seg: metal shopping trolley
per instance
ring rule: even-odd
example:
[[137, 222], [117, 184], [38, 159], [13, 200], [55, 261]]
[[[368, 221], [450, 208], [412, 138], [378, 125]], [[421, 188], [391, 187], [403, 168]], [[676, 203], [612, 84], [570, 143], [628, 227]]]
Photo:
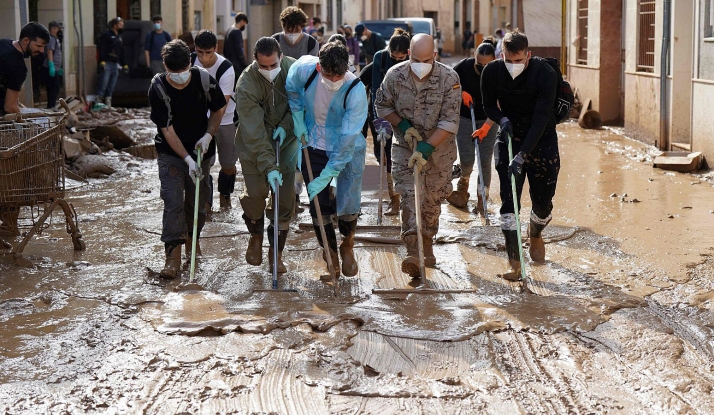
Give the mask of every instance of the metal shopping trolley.
[[[48, 227], [45, 223], [54, 210], [59, 206], [64, 212], [67, 232], [71, 235], [74, 250], [83, 251], [86, 247], [79, 230], [77, 215], [73, 205], [64, 200], [65, 190], [64, 157], [62, 146], [62, 134], [70, 111], [64, 100], [59, 100], [66, 112], [52, 113], [23, 114], [23, 118], [9, 121], [0, 121], [0, 255], [13, 255], [17, 265], [32, 265], [22, 257], [22, 253], [30, 239]], [[15, 246], [3, 240], [2, 236], [14, 238], [23, 236], [22, 240]]]

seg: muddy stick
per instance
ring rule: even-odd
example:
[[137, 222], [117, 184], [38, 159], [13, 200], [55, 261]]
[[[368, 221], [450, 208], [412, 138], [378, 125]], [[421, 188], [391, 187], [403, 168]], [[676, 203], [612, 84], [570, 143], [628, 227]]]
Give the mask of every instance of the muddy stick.
[[422, 236], [421, 199], [421, 188], [420, 190], [421, 180], [420, 167], [419, 163], [414, 163], [414, 171], [415, 209], [417, 233], [417, 237], [419, 260], [419, 266], [420, 278], [425, 278], [426, 274], [425, 271], [424, 252]]
[[380, 161], [379, 159], [380, 167], [379, 197], [378, 212], [377, 225], [381, 227], [382, 223], [383, 207], [382, 208], [383, 200], [383, 177], [385, 165], [384, 164], [384, 159], [385, 141], [386, 137], [384, 132], [379, 132], [378, 139], [380, 143]]
[[[195, 188], [194, 209], [193, 222], [192, 245], [189, 282], [193, 283], [195, 275], [196, 257], [196, 250], [198, 234], [199, 197], [200, 193], [200, 182], [202, 178], [200, 173], [195, 180]], [[198, 169], [201, 169], [203, 151], [200, 146], [197, 150], [197, 163]]]
[[[277, 290], [278, 286], [278, 263], [279, 241], [279, 188], [280, 184], [275, 183], [273, 194], [273, 208], [274, 212], [273, 229], [273, 251], [272, 288]], [[276, 166], [280, 172], [280, 139], [275, 140], [276, 146]]]
[[[480, 151], [479, 146], [480, 140], [478, 139], [474, 139], [475, 149], [475, 155], [477, 164], [478, 172], [478, 181], [479, 191], [482, 197], [483, 203], [483, 213], [486, 226], [491, 225], [488, 217], [487, 202], [487, 197], [485, 189], [485, 184], [483, 174], [482, 166], [480, 156]], [[471, 117], [472, 123], [472, 129], [476, 132], [476, 123], [473, 102], [470, 106]]]
[[[317, 194], [313, 200], [313, 204], [315, 207], [321, 238], [323, 242], [323, 249], [328, 267], [328, 271], [333, 281], [335, 297], [338, 295], [337, 277], [335, 271], [334, 264], [332, 263], [331, 254], [329, 251], [329, 245], [324, 228], [319, 200], [316, 200]], [[306, 141], [304, 134], [301, 138], [301, 140], [303, 155], [306, 165], [310, 182], [314, 180]]]
[[[514, 207], [514, 212], [516, 223], [520, 265], [521, 265], [521, 280], [526, 281], [526, 276], [525, 263], [523, 249], [521, 239], [521, 225], [519, 211], [519, 202], [517, 193], [516, 178], [509, 170], [509, 176], [511, 183]], [[512, 147], [512, 135], [507, 135], [508, 144], [509, 160], [512, 161], [514, 157]]]

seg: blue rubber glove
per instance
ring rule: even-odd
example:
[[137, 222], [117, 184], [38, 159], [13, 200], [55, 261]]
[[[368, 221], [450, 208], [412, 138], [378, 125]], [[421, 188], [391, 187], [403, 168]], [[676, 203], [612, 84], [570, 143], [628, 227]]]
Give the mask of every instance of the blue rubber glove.
[[55, 65], [54, 62], [50, 61], [48, 62], [49, 76], [51, 77], [55, 77], [56, 73]]
[[63, 76], [64, 72], [63, 68], [59, 68], [61, 69], [57, 70], [57, 74], [61, 77]]
[[273, 136], [273, 140], [277, 140], [279, 136], [279, 144], [281, 147], [286, 137], [286, 131], [282, 128], [284, 127], [278, 126], [274, 131]]
[[307, 128], [305, 124], [305, 119], [304, 110], [302, 111], [293, 112], [292, 115], [294, 126], [294, 131], [295, 135], [301, 144], [301, 137], [304, 135], [307, 141]]
[[276, 192], [278, 186], [282, 186], [283, 182], [281, 173], [277, 170], [271, 170], [267, 175], [267, 179], [274, 193], [275, 192]]
[[337, 177], [340, 172], [329, 167], [326, 167], [317, 178], [316, 178], [307, 185], [309, 200], [311, 200], [329, 185], [333, 177]]

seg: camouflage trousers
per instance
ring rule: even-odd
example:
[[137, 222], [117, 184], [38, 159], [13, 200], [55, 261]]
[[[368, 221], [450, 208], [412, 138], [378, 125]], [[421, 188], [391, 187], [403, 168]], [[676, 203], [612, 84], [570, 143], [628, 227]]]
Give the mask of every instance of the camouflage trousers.
[[[451, 182], [453, 165], [456, 159], [457, 153], [455, 137], [451, 136], [432, 153], [426, 165], [422, 167], [420, 181], [421, 199], [422, 235], [426, 238], [433, 238], [438, 231], [442, 203], [452, 191], [452, 186]], [[392, 171], [395, 182], [395, 191], [401, 195], [401, 218], [402, 226], [401, 237], [417, 234], [417, 225], [415, 213], [414, 169], [408, 167], [408, 161], [413, 153], [413, 149], [400, 138], [395, 137], [392, 150]]]

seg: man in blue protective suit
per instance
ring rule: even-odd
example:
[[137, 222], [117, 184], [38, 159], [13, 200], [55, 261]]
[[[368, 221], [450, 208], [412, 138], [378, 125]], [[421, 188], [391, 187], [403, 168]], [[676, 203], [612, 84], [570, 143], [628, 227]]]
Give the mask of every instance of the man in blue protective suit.
[[[339, 42], [331, 42], [324, 45], [319, 53], [319, 57], [305, 56], [293, 64], [289, 71], [286, 87], [293, 116], [295, 137], [305, 137], [314, 180], [308, 184], [307, 189], [311, 201], [310, 210], [318, 241], [323, 247], [315, 205], [315, 196], [320, 206], [327, 242], [335, 269], [339, 269], [336, 235], [331, 218], [335, 213], [338, 217], [338, 226], [343, 238], [339, 249], [342, 260], [342, 273], [347, 276], [355, 276], [359, 269], [353, 253], [354, 237], [360, 209], [362, 179], [365, 163], [366, 140], [361, 131], [367, 117], [368, 103], [365, 89], [357, 77], [349, 71], [349, 53], [347, 48]], [[337, 190], [335, 199], [331, 201], [329, 185], [335, 177]], [[306, 160], [302, 160], [301, 169], [305, 182], [309, 181]]]

